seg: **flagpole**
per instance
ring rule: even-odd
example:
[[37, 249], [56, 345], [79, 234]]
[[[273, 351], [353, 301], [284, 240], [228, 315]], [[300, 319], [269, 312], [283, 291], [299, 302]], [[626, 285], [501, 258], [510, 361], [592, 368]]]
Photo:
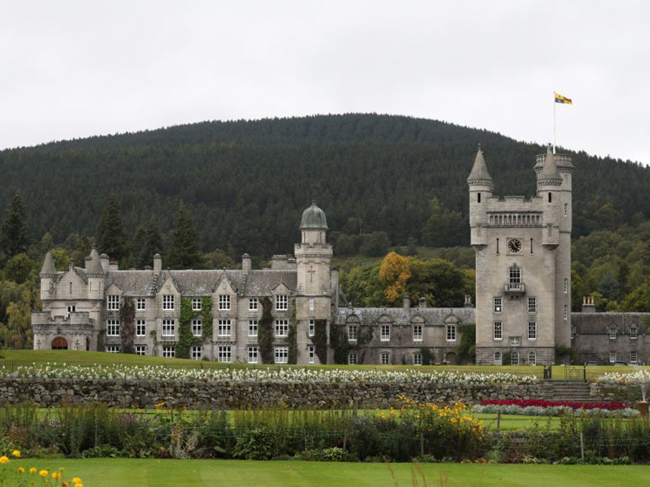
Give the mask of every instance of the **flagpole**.
[[556, 107], [557, 103], [555, 101], [555, 93], [554, 91], [553, 107], [554, 105], [553, 116], [553, 154], [555, 154], [556, 150]]

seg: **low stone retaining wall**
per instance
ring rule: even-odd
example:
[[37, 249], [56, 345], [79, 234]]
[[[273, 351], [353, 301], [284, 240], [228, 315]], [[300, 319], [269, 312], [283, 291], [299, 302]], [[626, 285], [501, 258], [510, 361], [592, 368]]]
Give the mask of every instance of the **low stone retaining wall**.
[[590, 393], [592, 397], [605, 401], [613, 401], [624, 402], [630, 404], [634, 404], [642, 399], [640, 386], [636, 385], [615, 384], [595, 383], [590, 384], [591, 389]]
[[90, 380], [18, 378], [0, 378], [0, 404], [17, 403], [32, 403], [39, 407], [50, 407], [72, 403], [76, 404], [105, 403], [114, 407], [128, 407], [149, 408], [163, 401], [167, 407], [176, 407], [230, 409], [270, 407], [281, 404], [294, 408], [340, 409], [345, 408], [385, 408], [395, 405], [398, 395], [403, 394], [413, 399], [444, 403], [459, 401], [472, 405], [486, 399], [541, 399], [548, 398], [553, 386], [545, 382], [498, 385], [494, 386], [478, 385], [399, 384], [391, 383], [256, 382], [156, 381], [94, 379]]

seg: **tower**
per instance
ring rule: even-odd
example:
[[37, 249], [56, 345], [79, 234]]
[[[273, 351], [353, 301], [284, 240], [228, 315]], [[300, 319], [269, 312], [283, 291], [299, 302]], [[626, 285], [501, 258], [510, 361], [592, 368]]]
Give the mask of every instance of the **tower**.
[[571, 172], [573, 167], [568, 156], [553, 155], [550, 151], [537, 157], [535, 168], [537, 176], [537, 195], [529, 199], [519, 196], [496, 197], [492, 195], [493, 186], [482, 151], [479, 148], [469, 180], [471, 244], [476, 252], [476, 360], [478, 364], [501, 364], [510, 360], [512, 364], [539, 364], [554, 361], [556, 347], [570, 345], [570, 259], [571, 213]]
[[56, 297], [57, 272], [54, 264], [52, 255], [49, 250], [46, 254], [43, 266], [40, 272], [39, 276], [41, 280], [41, 288], [40, 295], [42, 301], [53, 299]]
[[103, 291], [105, 272], [101, 263], [100, 257], [95, 247], [93, 247], [89, 256], [87, 269], [88, 285], [88, 299], [102, 301], [104, 297]]

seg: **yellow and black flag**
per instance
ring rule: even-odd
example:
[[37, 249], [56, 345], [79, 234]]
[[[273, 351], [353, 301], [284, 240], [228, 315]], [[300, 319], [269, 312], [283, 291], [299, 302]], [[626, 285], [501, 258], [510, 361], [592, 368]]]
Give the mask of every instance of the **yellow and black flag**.
[[555, 93], [555, 103], [568, 104], [572, 104], [572, 100], [561, 95], [557, 93]]

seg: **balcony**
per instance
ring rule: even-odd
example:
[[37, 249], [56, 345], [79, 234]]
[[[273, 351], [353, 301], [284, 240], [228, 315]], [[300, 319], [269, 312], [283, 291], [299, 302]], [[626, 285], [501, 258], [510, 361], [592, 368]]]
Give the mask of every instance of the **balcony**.
[[526, 293], [525, 292], [525, 285], [522, 283], [507, 283], [504, 288], [504, 292], [507, 294], [513, 294], [517, 295]]

